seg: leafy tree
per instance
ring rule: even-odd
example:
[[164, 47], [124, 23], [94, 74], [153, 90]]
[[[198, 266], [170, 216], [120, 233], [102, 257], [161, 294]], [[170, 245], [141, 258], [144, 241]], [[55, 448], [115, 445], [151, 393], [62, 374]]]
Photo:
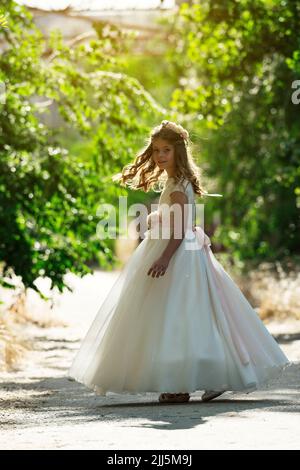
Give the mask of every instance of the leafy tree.
[[224, 195], [223, 200], [209, 201], [208, 211], [209, 219], [220, 204], [222, 221], [215, 235], [239, 259], [275, 259], [299, 254], [299, 202], [300, 120], [299, 107], [292, 103], [292, 83], [299, 78], [300, 44], [299, 40], [300, 4], [292, 0], [279, 1], [271, 0], [206, 0], [181, 5], [179, 12], [168, 24], [173, 40], [166, 58], [172, 62], [179, 80], [170, 102], [173, 109], [186, 114], [202, 147], [202, 165], [208, 177], [215, 179], [218, 191]]
[[[60, 291], [65, 287], [64, 274], [70, 271], [80, 275], [90, 272], [90, 261], [94, 260], [107, 267], [114, 260], [112, 240], [100, 240], [96, 235], [97, 219], [96, 214], [98, 205], [102, 202], [116, 203], [118, 194], [124, 194], [124, 190], [112, 185], [110, 177], [126, 163], [141, 142], [141, 137], [147, 128], [147, 123], [161, 112], [154, 100], [135, 79], [122, 72], [122, 65], [118, 61], [121, 44], [126, 42], [121, 33], [109, 27], [97, 26], [98, 39], [84, 44], [77, 43], [71, 48], [63, 42], [61, 35], [57, 32], [52, 35], [49, 42], [45, 41], [40, 31], [35, 27], [28, 11], [10, 0], [1, 3], [7, 19], [7, 28], [0, 28], [0, 38], [5, 45], [0, 58], [0, 82], [5, 84], [6, 92], [1, 104], [0, 128], [0, 257], [2, 264], [2, 285], [8, 285], [7, 280], [12, 273], [21, 277], [25, 286], [38, 290], [34, 282], [38, 276], [47, 276]], [[93, 153], [82, 155], [72, 154], [62, 142], [62, 136], [85, 140], [93, 139]], [[57, 107], [61, 117], [61, 125], [54, 128], [46, 124], [50, 105]]]

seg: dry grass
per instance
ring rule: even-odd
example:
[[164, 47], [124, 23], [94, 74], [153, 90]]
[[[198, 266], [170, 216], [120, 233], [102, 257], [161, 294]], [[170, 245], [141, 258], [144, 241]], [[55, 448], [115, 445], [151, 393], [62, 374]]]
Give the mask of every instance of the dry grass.
[[300, 266], [289, 266], [287, 270], [281, 263], [277, 262], [271, 265], [266, 263], [260, 265], [258, 269], [252, 271], [249, 275], [242, 278], [239, 283], [244, 293], [253, 306], [257, 307], [259, 312], [260, 317], [264, 320], [283, 320], [289, 318], [300, 320]]
[[42, 308], [38, 311], [34, 313], [27, 306], [27, 299], [25, 291], [21, 290], [23, 291], [16, 293], [14, 300], [8, 308], [8, 311], [14, 318], [15, 323], [22, 324], [26, 324], [30, 323], [42, 328], [58, 327], [62, 326], [66, 328], [67, 324], [61, 320], [51, 315], [51, 310], [49, 313], [49, 309]]
[[5, 313], [1, 312], [0, 317], [0, 370], [13, 370], [24, 356], [24, 353], [30, 349], [32, 345], [29, 340], [24, 338], [22, 334], [16, 326], [14, 319], [10, 316], [8, 312]]
[[25, 331], [27, 325], [35, 325], [42, 328], [56, 327], [63, 326], [67, 326], [63, 321], [54, 317], [49, 313], [49, 309], [41, 308], [37, 314], [30, 311], [27, 306], [27, 299], [25, 290], [17, 285], [15, 290], [11, 289], [0, 289], [1, 298], [6, 297], [6, 302], [2, 303], [0, 311], [0, 370], [4, 370], [9, 371], [17, 368], [21, 360], [25, 357], [26, 353], [34, 348], [33, 340], [27, 337]]

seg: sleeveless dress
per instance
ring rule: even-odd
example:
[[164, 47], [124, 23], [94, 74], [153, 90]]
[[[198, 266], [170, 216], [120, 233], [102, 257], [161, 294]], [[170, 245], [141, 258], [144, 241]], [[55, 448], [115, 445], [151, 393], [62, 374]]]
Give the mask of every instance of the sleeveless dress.
[[291, 363], [233, 280], [212, 253], [210, 239], [199, 226], [190, 230], [173, 255], [164, 275], [157, 278], [147, 275], [152, 263], [157, 260], [169, 242], [167, 238], [150, 237], [156, 225], [162, 223], [158, 215], [163, 207], [171, 205], [170, 194], [175, 191], [185, 192], [188, 200], [188, 216], [195, 222], [195, 195], [191, 183], [186, 180], [176, 184], [173, 178], [168, 178], [159, 200], [158, 209], [148, 216], [151, 226], [145, 233], [145, 237], [135, 250], [101, 305], [70, 366], [67, 375], [90, 388], [98, 395], [105, 395], [109, 392], [121, 393], [172, 392], [192, 392], [200, 390], [221, 390], [250, 392], [265, 386]]

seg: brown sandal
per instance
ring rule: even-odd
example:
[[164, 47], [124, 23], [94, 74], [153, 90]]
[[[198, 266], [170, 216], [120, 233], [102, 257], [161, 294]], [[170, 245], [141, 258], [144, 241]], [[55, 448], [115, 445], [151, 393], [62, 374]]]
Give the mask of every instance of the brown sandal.
[[211, 400], [219, 396], [225, 392], [225, 390], [221, 391], [205, 391], [202, 395], [201, 397], [202, 401], [206, 402]]
[[190, 398], [190, 394], [188, 393], [161, 393], [159, 397], [159, 402], [164, 403], [179, 403], [188, 402]]

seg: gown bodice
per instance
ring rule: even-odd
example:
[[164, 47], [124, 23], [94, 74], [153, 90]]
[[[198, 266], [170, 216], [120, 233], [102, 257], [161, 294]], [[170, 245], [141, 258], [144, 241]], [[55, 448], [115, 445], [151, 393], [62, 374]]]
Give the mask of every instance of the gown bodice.
[[192, 184], [186, 179], [184, 179], [178, 183], [171, 177], [169, 177], [166, 182], [163, 190], [161, 194], [159, 199], [158, 210], [159, 211], [162, 204], [166, 204], [171, 207], [171, 200], [170, 196], [172, 192], [177, 191], [184, 192], [187, 197], [187, 217], [191, 217], [192, 225], [194, 225], [196, 218], [195, 195]]

